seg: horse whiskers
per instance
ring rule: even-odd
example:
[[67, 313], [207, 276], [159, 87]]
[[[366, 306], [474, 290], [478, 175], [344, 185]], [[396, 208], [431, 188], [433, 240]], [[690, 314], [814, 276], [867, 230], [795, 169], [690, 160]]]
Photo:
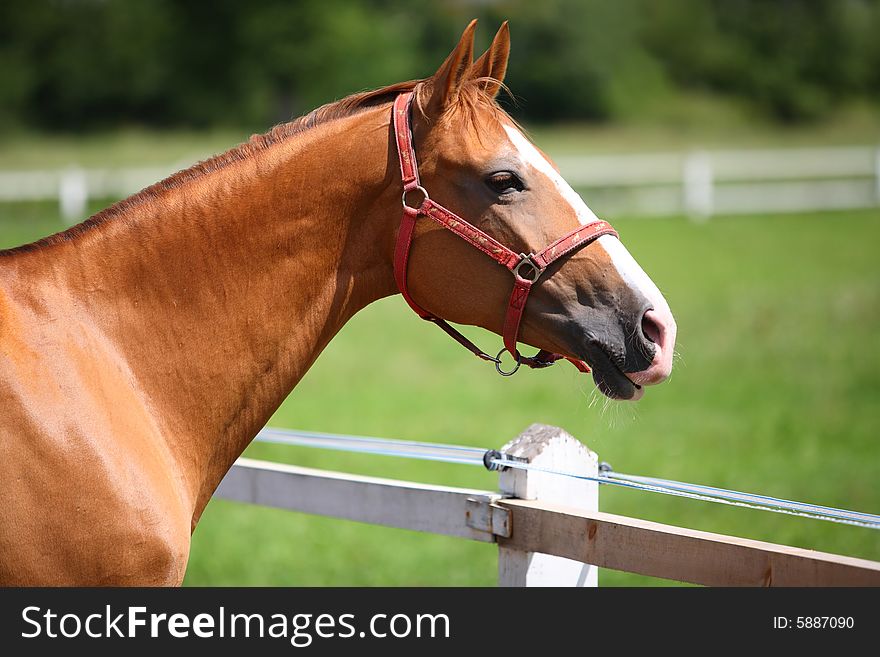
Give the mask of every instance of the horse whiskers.
[[594, 408], [602, 396], [599, 392], [597, 388], [593, 387], [588, 396], [588, 408], [590, 409]]
[[603, 405], [600, 414], [607, 422], [608, 428], [614, 428], [617, 423], [617, 414], [619, 412], [613, 409], [619, 408], [620, 404], [613, 404], [611, 398], [605, 397]]
[[678, 364], [685, 365], [685, 359], [682, 353], [676, 348], [673, 352], [673, 363]]

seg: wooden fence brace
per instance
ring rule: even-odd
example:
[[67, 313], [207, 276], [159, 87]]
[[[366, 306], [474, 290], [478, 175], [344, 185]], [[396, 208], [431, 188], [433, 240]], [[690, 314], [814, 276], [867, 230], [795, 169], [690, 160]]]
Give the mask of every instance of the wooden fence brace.
[[[521, 550], [501, 545], [499, 549], [499, 585], [508, 587], [553, 586], [594, 587], [598, 585], [598, 569], [594, 566], [562, 557]], [[542, 468], [559, 469], [594, 477], [598, 475], [598, 457], [563, 429], [534, 423], [519, 436], [505, 445], [501, 451], [509, 456]], [[509, 468], [501, 472], [499, 480], [500, 491], [504, 495], [521, 499], [563, 504], [587, 511], [598, 511], [598, 483], [553, 475], [548, 473]], [[514, 526], [510, 528], [514, 534], [518, 529]]]

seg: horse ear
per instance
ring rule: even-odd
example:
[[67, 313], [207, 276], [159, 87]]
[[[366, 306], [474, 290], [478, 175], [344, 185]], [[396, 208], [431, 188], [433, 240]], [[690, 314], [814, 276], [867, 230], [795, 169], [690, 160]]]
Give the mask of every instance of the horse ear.
[[425, 106], [426, 114], [433, 117], [439, 117], [444, 110], [455, 102], [462, 84], [467, 77], [473, 60], [473, 46], [474, 36], [477, 20], [473, 19], [465, 29], [458, 44], [430, 80], [430, 96]]
[[497, 95], [505, 78], [510, 50], [510, 36], [508, 23], [506, 20], [500, 27], [487, 51], [474, 63], [471, 72], [471, 77], [485, 80], [481, 83], [484, 90], [493, 98]]

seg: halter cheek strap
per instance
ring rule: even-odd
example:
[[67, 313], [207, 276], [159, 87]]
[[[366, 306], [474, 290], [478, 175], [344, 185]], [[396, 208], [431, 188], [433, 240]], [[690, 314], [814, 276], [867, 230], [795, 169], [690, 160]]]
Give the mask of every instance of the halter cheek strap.
[[[495, 363], [498, 373], [507, 376], [512, 375], [523, 363], [531, 368], [543, 368], [551, 365], [564, 356], [543, 350], [530, 357], [522, 355], [517, 348], [520, 326], [532, 286], [553, 262], [589, 244], [603, 235], [618, 235], [608, 222], [599, 220], [571, 231], [540, 251], [528, 254], [516, 253], [446, 208], [433, 201], [420, 183], [417, 162], [412, 140], [410, 114], [413, 92], [398, 95], [392, 109], [392, 125], [395, 135], [403, 186], [402, 197], [403, 215], [398, 232], [394, 256], [394, 273], [397, 286], [407, 303], [420, 317], [437, 325], [460, 344], [481, 359]], [[506, 268], [513, 274], [514, 282], [507, 308], [503, 328], [504, 348], [494, 357], [484, 352], [447, 322], [424, 309], [415, 302], [409, 293], [407, 283], [408, 260], [416, 221], [421, 217], [427, 217], [449, 230]], [[511, 371], [502, 370], [500, 357], [506, 349], [517, 362]], [[590, 372], [589, 367], [584, 361], [566, 358], [582, 372]]]

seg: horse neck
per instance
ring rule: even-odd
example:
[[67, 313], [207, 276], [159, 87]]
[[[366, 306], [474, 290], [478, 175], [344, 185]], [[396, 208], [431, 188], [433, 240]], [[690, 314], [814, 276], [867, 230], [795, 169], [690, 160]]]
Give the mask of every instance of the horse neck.
[[321, 125], [174, 188], [84, 233], [72, 243], [58, 245], [51, 268], [65, 277], [64, 294], [73, 296], [88, 307], [88, 318], [123, 358], [153, 411], [194, 504], [194, 523], [220, 479], [346, 321], [370, 302], [395, 292], [390, 257], [399, 208], [398, 179], [389, 157], [388, 110], [376, 109]]

